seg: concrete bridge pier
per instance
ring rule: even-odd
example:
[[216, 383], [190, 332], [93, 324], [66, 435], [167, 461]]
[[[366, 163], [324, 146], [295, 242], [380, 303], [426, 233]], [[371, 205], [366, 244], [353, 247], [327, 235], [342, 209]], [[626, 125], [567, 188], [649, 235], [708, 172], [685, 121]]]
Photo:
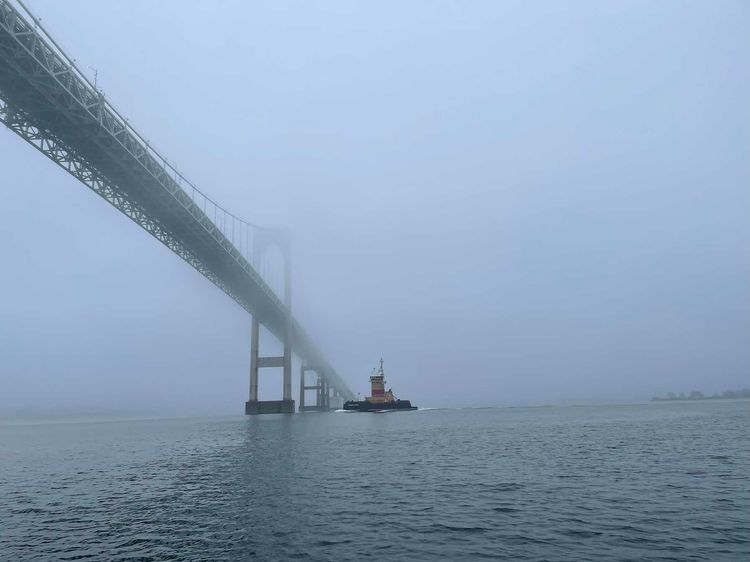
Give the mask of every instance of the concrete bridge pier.
[[[316, 411], [329, 411], [330, 409], [327, 397], [329, 386], [322, 368], [303, 364], [300, 370], [300, 391], [299, 412]], [[305, 390], [316, 390], [315, 404], [309, 405], [305, 403]], [[306, 373], [311, 371], [316, 374], [315, 384], [310, 385], [306, 384]]]
[[[272, 229], [258, 229], [253, 238], [253, 258], [255, 262], [256, 269], [259, 269], [269, 245], [274, 245], [278, 247], [284, 259], [284, 303], [286, 307], [286, 312], [283, 343], [284, 343], [283, 356], [259, 357], [259, 334], [260, 322], [253, 316], [251, 334], [251, 351], [250, 384], [249, 400], [245, 403], [245, 413], [250, 415], [254, 414], [275, 413], [295, 413], [295, 403], [292, 397], [292, 379], [291, 375], [292, 363], [292, 337], [293, 325], [291, 311], [291, 263], [288, 239], [284, 232]], [[265, 367], [283, 367], [283, 400], [260, 401], [258, 395], [258, 370]]]
[[[283, 356], [271, 356], [263, 357], [259, 356], [259, 339], [260, 323], [253, 317], [251, 333], [250, 386], [249, 398], [245, 405], [245, 415], [272, 413], [295, 413], [295, 403], [291, 396], [291, 349], [286, 341]], [[282, 400], [259, 401], [258, 396], [258, 376], [260, 368], [270, 368], [273, 367], [283, 367], [284, 388]]]

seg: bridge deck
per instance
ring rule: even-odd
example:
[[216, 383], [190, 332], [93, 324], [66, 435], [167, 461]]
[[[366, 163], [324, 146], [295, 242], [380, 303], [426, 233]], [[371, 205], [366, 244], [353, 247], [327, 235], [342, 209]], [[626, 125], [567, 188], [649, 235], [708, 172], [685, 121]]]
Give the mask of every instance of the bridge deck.
[[[201, 201], [184, 181], [183, 177], [152, 149], [75, 67], [49, 36], [25, 19], [8, 0], [0, 0], [0, 119], [9, 127], [161, 241], [230, 296], [278, 337], [284, 339], [287, 311], [284, 304], [248, 261], [238, 245], [245, 238], [241, 235], [234, 241], [235, 217], [231, 216], [231, 236], [227, 219], [220, 225], [208, 215], [224, 211], [204, 197]], [[332, 368], [297, 321], [292, 320], [293, 349], [298, 356], [312, 363], [324, 365], [331, 385], [348, 399], [354, 395]]]

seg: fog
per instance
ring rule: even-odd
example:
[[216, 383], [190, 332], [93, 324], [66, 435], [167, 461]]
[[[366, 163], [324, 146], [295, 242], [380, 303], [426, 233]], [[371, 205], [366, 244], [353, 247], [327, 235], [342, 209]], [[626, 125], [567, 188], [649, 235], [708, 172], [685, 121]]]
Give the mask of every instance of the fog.
[[[718, 391], [750, 385], [750, 10], [747, 2], [201, 2], [123, 2], [28, 0], [45, 26], [82, 69], [89, 70], [114, 106], [189, 178], [229, 209], [259, 224], [287, 227], [293, 236], [293, 311], [354, 391], [367, 392], [367, 376], [382, 355], [394, 393], [423, 407], [638, 401], [671, 391]], [[173, 413], [242, 413], [248, 390], [250, 316], [174, 254], [5, 127], [0, 128], [0, 412], [71, 409]], [[260, 399], [281, 398], [281, 374], [261, 372]], [[278, 344], [263, 338], [264, 353]]]

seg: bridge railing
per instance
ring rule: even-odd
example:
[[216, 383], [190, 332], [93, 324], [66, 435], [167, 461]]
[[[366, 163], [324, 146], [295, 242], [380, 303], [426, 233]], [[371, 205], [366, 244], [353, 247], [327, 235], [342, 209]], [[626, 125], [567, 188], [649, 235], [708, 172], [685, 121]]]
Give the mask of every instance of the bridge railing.
[[[167, 189], [244, 268], [246, 264], [252, 272], [262, 279], [275, 299], [281, 303], [279, 294], [271, 288], [271, 278], [266, 273], [265, 265], [254, 252], [256, 235], [261, 226], [246, 220], [224, 207], [195, 185], [130, 124], [128, 120], [107, 100], [102, 91], [78, 66], [75, 61], [69, 58], [56, 40], [46, 31], [41, 22], [21, 0], [0, 0], [1, 21], [5, 20], [17, 38], [21, 38], [29, 53], [45, 66], [63, 87], [106, 129], [162, 183]], [[21, 9], [34, 24], [29, 25], [24, 17], [19, 16]]]
[[[263, 266], [254, 250], [257, 239], [269, 231], [241, 218], [220, 205], [191, 182], [128, 123], [126, 119], [106, 100], [104, 95], [65, 53], [61, 47], [42, 26], [40, 20], [29, 11], [21, 0], [0, 0], [0, 30], [12, 38], [14, 47], [25, 65], [30, 56], [44, 72], [47, 85], [53, 84], [57, 94], [64, 93], [65, 102], [69, 107], [63, 108], [89, 124], [97, 124], [108, 138], [109, 144], [127, 152], [131, 158], [138, 162], [156, 184], [162, 187], [200, 226], [245, 272], [266, 295], [281, 314], [288, 315], [289, 311], [262, 274]], [[330, 380], [347, 396], [351, 393], [332, 368], [327, 363], [297, 321], [293, 320], [294, 341], [303, 349], [306, 359], [325, 366]], [[13, 129], [34, 144], [30, 136], [45, 137], [41, 132], [33, 133], [33, 123], [25, 127]], [[4, 107], [0, 103], [0, 109], [7, 115], [18, 115], [17, 108]], [[45, 152], [45, 142], [36, 147]], [[56, 161], [58, 154], [47, 154]], [[15, 56], [10, 52], [6, 52], [7, 57]], [[20, 13], [25, 11], [28, 20]]]

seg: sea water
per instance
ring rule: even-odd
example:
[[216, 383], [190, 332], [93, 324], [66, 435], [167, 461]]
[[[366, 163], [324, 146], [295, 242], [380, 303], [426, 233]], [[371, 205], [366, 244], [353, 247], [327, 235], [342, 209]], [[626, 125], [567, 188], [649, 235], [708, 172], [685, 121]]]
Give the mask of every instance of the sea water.
[[43, 424], [0, 424], [0, 560], [481, 560], [750, 560], [750, 401], [704, 401], [612, 406], [439, 410], [377, 414], [342, 413]]

